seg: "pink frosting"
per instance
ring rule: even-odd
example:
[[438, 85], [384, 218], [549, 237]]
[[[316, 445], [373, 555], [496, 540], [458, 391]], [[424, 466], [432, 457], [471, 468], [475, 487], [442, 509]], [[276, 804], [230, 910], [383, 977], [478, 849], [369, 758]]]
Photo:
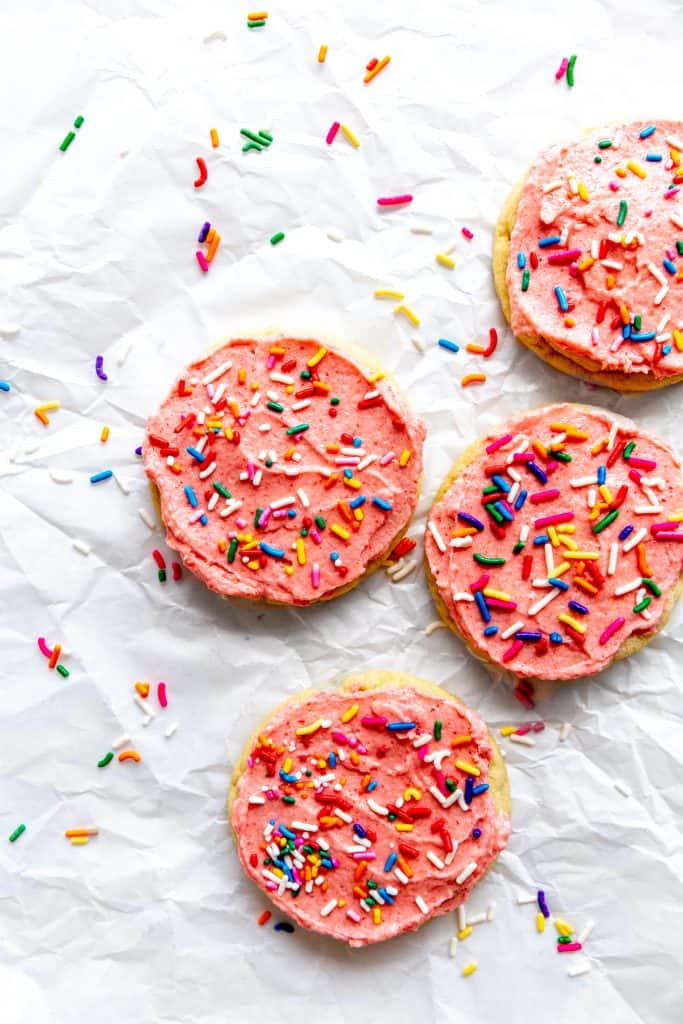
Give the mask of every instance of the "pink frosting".
[[[333, 595], [337, 589], [359, 578], [407, 526], [417, 501], [424, 435], [424, 425], [410, 413], [387, 380], [378, 379], [341, 352], [325, 349], [316, 340], [281, 338], [274, 341], [234, 340], [186, 368], [157, 413], [150, 417], [143, 452], [146, 472], [158, 487], [168, 544], [179, 552], [185, 564], [218, 594], [304, 605]], [[199, 459], [188, 450], [198, 449]]]
[[[277, 905], [301, 925], [361, 947], [417, 928], [428, 918], [448, 912], [464, 901], [507, 841], [511, 829], [508, 815], [497, 810], [488, 788], [465, 801], [466, 771], [456, 765], [457, 759], [481, 773], [472, 776], [475, 786], [486, 787], [493, 749], [482, 719], [468, 707], [414, 689], [387, 688], [375, 691], [324, 691], [279, 709], [264, 728], [239, 781], [231, 815], [239, 856], [246, 873]], [[272, 858], [282, 858], [288, 834], [296, 850], [288, 854], [287, 868], [293, 872], [290, 881]], [[379, 914], [361, 904], [375, 892]], [[406, 731], [396, 732], [387, 727], [393, 722], [411, 725]], [[297, 736], [297, 730], [318, 723], [314, 733]], [[344, 713], [355, 707], [357, 711], [351, 721], [343, 721]], [[441, 739], [434, 740], [435, 722], [441, 722]], [[450, 779], [457, 785], [455, 800], [447, 787]], [[281, 798], [291, 795], [296, 801], [289, 805]], [[466, 742], [451, 746], [456, 737], [464, 737]], [[413, 825], [412, 830], [400, 831], [401, 824]]]
[[[683, 123], [664, 121], [646, 139], [639, 136], [650, 127], [645, 121], [592, 132], [580, 141], [548, 148], [535, 161], [526, 177], [512, 234], [506, 280], [511, 302], [511, 325], [515, 333], [541, 337], [569, 356], [586, 356], [608, 370], [649, 375], [660, 378], [683, 373], [682, 296], [683, 260], [676, 250], [676, 241], [683, 239], [683, 175], [678, 151], [683, 143]], [[621, 311], [634, 337], [655, 333], [655, 339], [634, 341], [623, 337]], [[569, 305], [568, 314], [562, 311], [554, 288], [561, 287]], [[521, 291], [524, 272], [530, 273], [528, 291]], [[624, 224], [618, 225], [621, 202], [626, 203]], [[559, 236], [561, 240], [544, 247], [540, 241]], [[539, 259], [537, 270], [531, 267], [532, 253]], [[611, 140], [610, 148], [599, 148], [599, 141]], [[525, 267], [518, 266], [519, 253], [524, 254]], [[640, 328], [633, 326], [634, 316], [641, 316]], [[659, 163], [648, 160], [648, 155], [663, 157]]]
[[[679, 578], [683, 553], [683, 485], [679, 461], [665, 443], [620, 417], [614, 421], [602, 410], [561, 403], [524, 414], [501, 427], [484, 440], [491, 451], [467, 467], [431, 511], [425, 536], [425, 553], [440, 594], [455, 625], [478, 652], [521, 677], [567, 679], [595, 673], [607, 665], [630, 634], [651, 635], [660, 627], [669, 595]], [[498, 524], [483, 502], [501, 502], [513, 520]], [[570, 463], [539, 454], [534, 442], [545, 451], [559, 440], [558, 450], [571, 456]], [[490, 474], [498, 468], [501, 482], [514, 490], [482, 497], [483, 488], [499, 485]], [[613, 509], [608, 497], [621, 502], [615, 519], [597, 534], [593, 530]], [[505, 559], [502, 565], [479, 564], [474, 554]], [[604, 467], [608, 496], [598, 493], [598, 469]], [[573, 551], [597, 553], [597, 560], [573, 559]], [[519, 632], [541, 633], [541, 641], [516, 636]], [[547, 484], [540, 481], [529, 467], [538, 467], [547, 477]], [[586, 438], [564, 435], [567, 423]], [[535, 605], [552, 592], [552, 600], [536, 612]], [[636, 442], [628, 460], [623, 457], [624, 445]], [[473, 597], [478, 590], [491, 618]], [[630, 583], [638, 586], [618, 596], [616, 591]], [[469, 515], [481, 522], [481, 531], [464, 518]], [[641, 611], [633, 611], [647, 596], [651, 599]], [[515, 508], [525, 490], [529, 494], [521, 508]], [[578, 602], [587, 612], [570, 608], [569, 601]], [[627, 526], [633, 527], [627, 538], [618, 539]], [[552, 544], [551, 530], [556, 530], [557, 547]], [[534, 544], [534, 539], [546, 536], [546, 543]], [[560, 585], [548, 584], [548, 579], [561, 579]], [[549, 571], [546, 556], [551, 558], [554, 571]], [[498, 629], [487, 637], [484, 629]], [[654, 580], [652, 588], [641, 580]]]

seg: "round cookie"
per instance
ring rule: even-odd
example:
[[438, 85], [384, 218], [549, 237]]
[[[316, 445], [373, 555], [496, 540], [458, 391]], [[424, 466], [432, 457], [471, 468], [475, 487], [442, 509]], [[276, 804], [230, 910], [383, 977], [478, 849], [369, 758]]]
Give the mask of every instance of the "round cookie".
[[381, 370], [361, 358], [314, 339], [275, 337], [271, 339], [232, 339], [186, 368], [148, 424], [143, 454], [146, 471], [155, 488], [169, 546], [178, 551], [187, 567], [219, 595], [301, 606], [340, 595], [378, 567], [406, 530], [418, 500], [425, 429]]
[[683, 208], [678, 190], [683, 179], [677, 143], [683, 144], [683, 123], [667, 121], [654, 126], [639, 122], [588, 133], [581, 141], [550, 148], [541, 153], [505, 203], [496, 228], [493, 250], [494, 283], [505, 315], [519, 341], [557, 369], [623, 392], [648, 390], [683, 381], [683, 245]]
[[679, 461], [666, 444], [625, 419], [588, 405], [558, 404], [523, 413], [476, 442], [462, 454], [440, 488], [428, 518], [425, 540], [425, 561], [428, 581], [443, 621], [463, 638], [472, 652], [487, 662], [528, 680], [568, 680], [595, 674], [613, 661], [637, 652], [663, 627], [683, 589], [683, 480]]
[[240, 860], [246, 873], [278, 907], [304, 927], [339, 939], [360, 947], [410, 931], [463, 903], [506, 844], [510, 831], [510, 798], [507, 774], [502, 756], [480, 717], [442, 688], [411, 676], [387, 671], [372, 671], [347, 678], [338, 690], [308, 690], [286, 700], [256, 729], [235, 767], [230, 784], [228, 811]]

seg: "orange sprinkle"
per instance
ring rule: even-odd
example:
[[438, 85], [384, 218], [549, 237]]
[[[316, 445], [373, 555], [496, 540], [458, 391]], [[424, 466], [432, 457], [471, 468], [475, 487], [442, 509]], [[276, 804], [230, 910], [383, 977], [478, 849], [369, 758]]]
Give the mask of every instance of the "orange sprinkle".
[[368, 863], [366, 860], [360, 860], [354, 872], [354, 881], [360, 881], [365, 873], [367, 869]]
[[567, 315], [564, 319], [564, 325], [569, 328], [575, 326], [576, 322], [573, 316]]
[[640, 543], [636, 547], [638, 569], [642, 577], [651, 578], [653, 574], [647, 562], [647, 553], [644, 544]]
[[596, 587], [586, 579], [584, 577], [575, 575], [572, 581], [582, 589], [587, 592], [594, 595], [598, 593], [598, 588]]
[[241, 367], [238, 370], [238, 382], [243, 385], [246, 381], [246, 372], [245, 368]]
[[214, 127], [210, 131], [210, 136], [213, 149], [214, 148], [218, 148], [219, 144], [220, 144], [218, 131]]
[[55, 644], [48, 662], [48, 669], [55, 669], [61, 653], [61, 644]]
[[387, 66], [391, 59], [388, 55], [380, 60], [375, 67], [364, 76], [364, 84], [367, 84]]
[[461, 386], [466, 387], [476, 383], [484, 383], [487, 379], [486, 375], [482, 373], [472, 373], [464, 376], [461, 381]]
[[320, 64], [326, 63], [325, 61], [328, 49], [327, 45], [323, 45], [320, 46], [317, 59]]
[[627, 175], [627, 171], [623, 168], [618, 168], [614, 171], [616, 175], [621, 178], [625, 178]]
[[407, 877], [413, 877], [414, 872], [404, 857], [400, 856], [397, 859], [398, 865]]
[[454, 747], [463, 745], [468, 743], [472, 741], [472, 736], [468, 734], [469, 735], [462, 735], [454, 737], [451, 741], [451, 746]]
[[363, 777], [360, 788], [360, 794], [366, 791], [369, 784], [371, 780], [371, 776], [368, 774]]
[[100, 441], [103, 443], [107, 442], [110, 432], [110, 428], [107, 426], [103, 426], [100, 437]]
[[212, 241], [206, 254], [206, 259], [209, 263], [213, 261], [215, 255], [221, 240], [220, 234], [216, 233]]
[[134, 750], [126, 750], [121, 752], [118, 756], [118, 761], [123, 762], [128, 760], [132, 760], [136, 762], [140, 762], [141, 758], [140, 754]]
[[150, 688], [150, 684], [147, 682], [143, 682], [139, 681], [135, 683], [135, 689], [141, 698], [145, 699], [149, 696]]
[[325, 482], [324, 486], [327, 490], [331, 489], [337, 481], [339, 474], [337, 473], [332, 473]]

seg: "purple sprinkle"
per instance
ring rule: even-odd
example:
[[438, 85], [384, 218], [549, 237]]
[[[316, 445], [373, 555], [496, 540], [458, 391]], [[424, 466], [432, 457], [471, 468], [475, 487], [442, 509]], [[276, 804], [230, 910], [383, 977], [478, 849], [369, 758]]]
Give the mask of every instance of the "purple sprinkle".
[[543, 890], [538, 890], [537, 895], [537, 899], [539, 908], [543, 915], [546, 919], [550, 917], [550, 913], [545, 899], [545, 894]]
[[570, 600], [568, 603], [568, 607], [574, 611], [582, 615], [588, 614], [589, 610], [586, 606], [574, 600]]
[[138, 456], [142, 456], [142, 446], [138, 446], [135, 450], [135, 454]]
[[103, 355], [98, 355], [96, 358], [95, 367], [97, 376], [103, 381], [107, 381], [108, 377], [103, 368], [103, 362], [104, 358]]
[[548, 480], [546, 473], [532, 460], [527, 462], [527, 467], [537, 478], [542, 484], [546, 484]]
[[540, 632], [532, 631], [520, 631], [515, 634], [515, 638], [523, 641], [538, 642], [542, 639], [542, 635]]
[[211, 226], [210, 222], [205, 222], [202, 227], [198, 236], [198, 243], [203, 243], [205, 240], [210, 230]]
[[619, 541], [623, 541], [627, 539], [627, 538], [633, 531], [634, 527], [629, 524], [623, 528], [620, 532], [618, 536]]
[[472, 515], [466, 512], [458, 512], [458, 518], [472, 526], [479, 531], [483, 531], [485, 527], [482, 522]]
[[274, 925], [274, 931], [282, 931], [292, 934], [294, 931], [294, 926], [289, 923], [285, 922], [279, 922]]

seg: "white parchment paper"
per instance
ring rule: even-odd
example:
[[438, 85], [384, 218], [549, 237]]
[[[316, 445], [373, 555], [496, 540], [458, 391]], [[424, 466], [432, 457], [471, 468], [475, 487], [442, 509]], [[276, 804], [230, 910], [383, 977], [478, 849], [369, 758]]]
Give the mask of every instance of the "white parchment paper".
[[[246, 29], [247, 3], [74, 0], [27, 0], [0, 10], [0, 72], [4, 153], [0, 202], [1, 329], [19, 324], [19, 334], [0, 338], [0, 374], [13, 388], [0, 396], [0, 666], [0, 1014], [4, 1024], [62, 1024], [74, 1020], [207, 1024], [308, 1019], [327, 1023], [401, 1020], [668, 1022], [680, 1021], [683, 917], [681, 686], [681, 611], [647, 650], [591, 682], [564, 686], [542, 697], [537, 712], [548, 724], [532, 749], [505, 744], [513, 792], [514, 832], [508, 848], [470, 903], [472, 914], [497, 901], [496, 921], [478, 927], [452, 960], [446, 952], [456, 921], [444, 918], [389, 944], [354, 952], [314, 936], [256, 927], [267, 900], [241, 875], [223, 805], [231, 766], [254, 724], [284, 695], [364, 667], [395, 667], [439, 682], [481, 710], [494, 728], [526, 717], [505, 686], [488, 675], [447, 631], [423, 635], [435, 612], [421, 571], [394, 586], [382, 572], [342, 600], [303, 612], [241, 607], [222, 602], [190, 577], [160, 586], [151, 554], [163, 536], [143, 523], [138, 508], [154, 514], [136, 448], [146, 419], [182, 365], [223, 334], [267, 328], [332, 332], [368, 348], [395, 373], [429, 427], [423, 493], [412, 534], [421, 538], [425, 514], [441, 478], [464, 446], [499, 419], [538, 403], [566, 398], [603, 403], [680, 444], [680, 388], [627, 399], [560, 376], [516, 344], [504, 327], [491, 282], [491, 232], [505, 195], [539, 147], [612, 119], [679, 115], [681, 2], [617, 0], [417, 3], [272, 4], [265, 30]], [[550, 933], [535, 934], [533, 906], [517, 906], [516, 895], [544, 887], [552, 910], [580, 929], [595, 920], [586, 948], [592, 973], [571, 979]], [[132, 698], [135, 680], [167, 681], [169, 705], [146, 729]], [[485, 339], [492, 324], [501, 337], [484, 386], [462, 390], [459, 378], [483, 366], [463, 345]], [[213, 222], [224, 240], [208, 275], [195, 262], [196, 235], [204, 219]], [[398, 287], [423, 321], [416, 332], [372, 293], [380, 286]], [[39, 634], [70, 649], [68, 681], [49, 671], [35, 644]], [[144, 760], [97, 769], [96, 762], [124, 732]], [[241, 154], [241, 127], [273, 132], [268, 152]], [[101, 834], [83, 848], [70, 847], [65, 827], [98, 824]], [[332, 120], [348, 123], [362, 146], [323, 142]], [[410, 208], [379, 213], [377, 196], [409, 191], [416, 197]], [[553, 80], [561, 57], [577, 52], [575, 89]], [[392, 63], [370, 86], [361, 84], [366, 61], [389, 54]], [[88, 476], [111, 467], [131, 490], [126, 495], [113, 479], [94, 488]], [[62, 403], [45, 429], [31, 410], [50, 399]], [[67, 154], [57, 148], [78, 113], [86, 119]], [[453, 272], [436, 265], [435, 253], [455, 244]], [[210, 167], [206, 187], [192, 188], [200, 154]], [[435, 347], [439, 336], [462, 344], [456, 356]], [[94, 372], [96, 354], [105, 355], [106, 384]], [[14, 845], [5, 839], [20, 821], [28, 829]], [[73, 484], [54, 483], [53, 469], [73, 473]], [[220, 130], [221, 149], [210, 149], [209, 128]], [[472, 978], [460, 976], [469, 958], [480, 964]], [[557, 741], [562, 722], [574, 725], [567, 742]], [[74, 538], [92, 546], [87, 558], [73, 549]], [[315, 59], [322, 42], [330, 47], [323, 67]], [[428, 348], [420, 354], [410, 340], [417, 332]], [[279, 229], [287, 236], [277, 248], [267, 241]], [[107, 445], [98, 442], [103, 423], [112, 429]]]

